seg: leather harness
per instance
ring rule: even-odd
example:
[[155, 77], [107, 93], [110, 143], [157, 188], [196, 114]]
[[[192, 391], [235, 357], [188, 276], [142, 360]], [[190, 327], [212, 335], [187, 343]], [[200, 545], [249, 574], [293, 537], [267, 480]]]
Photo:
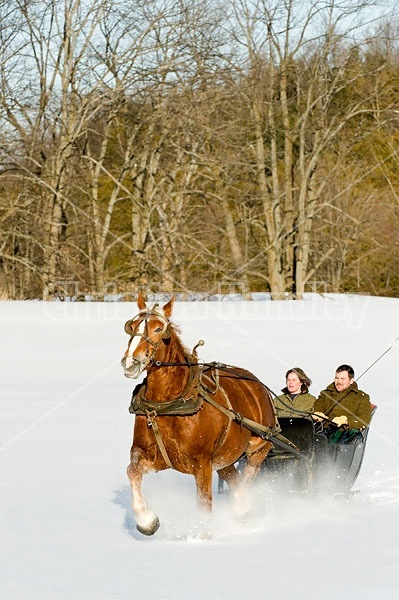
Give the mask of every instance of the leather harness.
[[[197, 363], [197, 356], [189, 355], [185, 364], [189, 369], [189, 377], [184, 389], [178, 397], [166, 402], [154, 402], [146, 398], [147, 385], [146, 380], [132, 396], [129, 412], [136, 415], [143, 415], [147, 417], [147, 426], [153, 429], [156, 440], [166, 464], [172, 468], [171, 462], [160, 434], [156, 420], [157, 416], [188, 416], [193, 415], [201, 409], [204, 401], [227, 416], [229, 420], [229, 425], [220, 443], [222, 444], [226, 436], [231, 423], [234, 422], [248, 429], [260, 437], [266, 442], [271, 441], [300, 457], [297, 447], [280, 434], [281, 429], [276, 418], [274, 427], [269, 427], [251, 420], [234, 410], [226, 394], [219, 384], [219, 372], [221, 368], [225, 371], [234, 368], [217, 363]], [[214, 396], [219, 389], [224, 393], [226, 399], [227, 407], [216, 401]], [[159, 366], [164, 364], [159, 362]]]

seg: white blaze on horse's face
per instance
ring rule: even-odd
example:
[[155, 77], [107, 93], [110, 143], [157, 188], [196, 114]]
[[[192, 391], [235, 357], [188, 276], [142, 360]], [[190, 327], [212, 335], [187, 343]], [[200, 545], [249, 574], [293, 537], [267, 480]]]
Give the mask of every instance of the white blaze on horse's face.
[[133, 356], [136, 349], [139, 344], [144, 331], [144, 321], [139, 324], [137, 329], [136, 334], [130, 339], [125, 357], [125, 369], [129, 369], [132, 367], [134, 360]]

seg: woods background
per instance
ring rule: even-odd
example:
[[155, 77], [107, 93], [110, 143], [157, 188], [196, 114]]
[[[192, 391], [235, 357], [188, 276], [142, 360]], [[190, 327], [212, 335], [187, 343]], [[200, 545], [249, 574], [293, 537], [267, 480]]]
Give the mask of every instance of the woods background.
[[50, 298], [60, 294], [90, 293], [99, 298], [108, 291], [131, 292], [140, 287], [168, 292], [219, 291], [239, 285], [242, 292], [269, 291], [272, 297], [301, 296], [307, 289], [399, 296], [399, 22], [384, 12], [381, 4], [355, 1], [251, 0], [0, 0], [0, 295], [3, 299]]

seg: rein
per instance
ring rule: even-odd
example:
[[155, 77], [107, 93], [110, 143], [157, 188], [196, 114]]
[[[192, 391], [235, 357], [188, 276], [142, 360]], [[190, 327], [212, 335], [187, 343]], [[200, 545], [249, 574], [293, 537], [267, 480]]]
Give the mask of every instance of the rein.
[[[216, 369], [227, 372], [231, 369], [236, 368], [232, 365], [217, 362], [205, 363], [193, 363], [183, 362], [175, 363], [169, 362], [155, 361], [155, 365], [159, 367], [185, 366], [190, 367], [198, 365], [206, 368], [203, 371]], [[275, 399], [278, 395], [268, 386], [256, 377], [251, 377], [242, 375], [238, 376], [234, 374], [230, 374], [230, 377], [242, 380], [254, 381], [260, 383]], [[311, 416], [312, 412], [297, 409], [287, 404], [282, 400], [280, 399], [281, 404], [295, 413], [302, 416]], [[329, 419], [326, 420], [332, 423]]]

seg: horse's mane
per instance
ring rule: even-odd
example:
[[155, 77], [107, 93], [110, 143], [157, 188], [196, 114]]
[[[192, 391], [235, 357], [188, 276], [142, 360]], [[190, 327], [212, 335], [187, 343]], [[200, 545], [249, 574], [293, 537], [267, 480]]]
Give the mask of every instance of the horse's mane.
[[176, 354], [180, 355], [184, 357], [188, 356], [192, 354], [191, 352], [181, 339], [181, 328], [174, 323], [170, 322], [171, 334], [170, 340], [171, 340], [169, 345], [167, 344], [170, 348], [169, 352], [172, 353], [172, 349], [176, 350]]

